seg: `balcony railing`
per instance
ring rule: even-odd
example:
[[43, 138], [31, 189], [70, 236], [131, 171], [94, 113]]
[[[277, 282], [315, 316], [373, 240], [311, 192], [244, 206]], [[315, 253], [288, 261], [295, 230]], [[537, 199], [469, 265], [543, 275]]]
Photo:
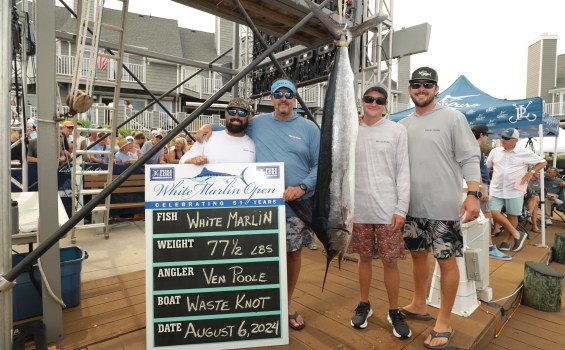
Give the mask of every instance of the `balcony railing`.
[[[177, 123], [172, 120], [166, 113], [158, 111], [145, 111], [125, 124], [121, 129], [128, 129], [148, 133], [153, 128], [158, 128], [170, 130], [177, 126]], [[89, 125], [94, 124], [105, 126], [109, 124], [111, 111], [101, 108], [103, 105], [93, 104], [92, 108], [87, 112], [78, 114], [74, 117], [76, 118], [88, 121]], [[225, 119], [220, 118], [220, 115], [200, 115], [185, 129], [191, 133], [196, 133], [201, 126], [205, 124], [216, 124], [225, 125]], [[118, 118], [117, 123], [121, 124], [135, 114], [137, 111], [120, 106], [118, 110]], [[180, 122], [184, 121], [188, 115], [183, 112], [173, 113], [174, 117]], [[37, 107], [31, 106], [29, 115], [33, 116], [37, 114]], [[62, 112], [68, 112], [68, 107], [63, 105]]]
[[544, 113], [546, 113], [555, 117], [560, 116], [565, 116], [565, 102], [558, 102], [556, 103], [545, 103], [544, 106]]
[[[76, 59], [74, 56], [61, 55], [57, 55], [56, 64], [56, 74], [69, 76], [73, 76], [73, 71]], [[97, 79], [115, 80], [116, 74], [116, 60], [109, 60], [109, 63], [105, 69], [106, 70], [101, 70], [97, 69]], [[146, 75], [146, 65], [142, 64], [124, 63], [124, 64], [140, 81], [145, 83]], [[82, 78], [86, 77], [88, 71], [88, 67], [90, 60], [89, 56], [82, 59], [82, 63], [80, 69], [80, 74]], [[129, 82], [136, 82], [124, 69], [122, 72], [122, 81]]]

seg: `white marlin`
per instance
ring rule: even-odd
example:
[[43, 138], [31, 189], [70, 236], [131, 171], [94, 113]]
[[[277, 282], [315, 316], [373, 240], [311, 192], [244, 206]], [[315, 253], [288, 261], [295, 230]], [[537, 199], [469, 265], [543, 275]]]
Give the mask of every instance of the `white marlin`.
[[357, 36], [387, 19], [387, 16], [380, 16], [353, 27], [349, 30], [345, 30], [313, 3], [308, 1], [308, 6], [315, 15], [330, 32], [336, 41], [336, 53], [326, 92], [321, 130], [321, 140], [318, 167], [317, 181], [314, 199], [312, 221], [312, 228], [324, 246], [327, 254], [327, 264], [324, 279], [324, 285], [327, 275], [329, 265], [333, 258], [338, 256], [340, 265], [341, 259], [346, 252], [352, 235], [355, 183], [355, 150], [358, 131], [358, 113], [356, 103], [354, 75], [351, 68], [348, 50], [348, 45], [352, 38]]
[[241, 179], [246, 185], [247, 183], [244, 178], [244, 174], [248, 167], [243, 170], [240, 175], [218, 172], [212, 171], [204, 167], [201, 172], [197, 175], [189, 178], [185, 178], [196, 182], [203, 183], [207, 183], [220, 182], [222, 181], [227, 182], [233, 179]]

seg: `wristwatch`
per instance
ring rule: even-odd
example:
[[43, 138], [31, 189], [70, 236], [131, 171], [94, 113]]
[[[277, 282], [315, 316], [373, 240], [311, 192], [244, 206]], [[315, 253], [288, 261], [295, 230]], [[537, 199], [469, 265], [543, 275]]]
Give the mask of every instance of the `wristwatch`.
[[467, 196], [472, 195], [476, 197], [476, 198], [480, 200], [482, 197], [482, 193], [479, 191], [468, 191], [467, 194]]
[[305, 192], [307, 192], [307, 187], [306, 185], [302, 183], [303, 184], [299, 184], [300, 189], [301, 189]]
[[533, 169], [531, 170], [530, 171], [531, 174], [535, 174], [537, 172]]

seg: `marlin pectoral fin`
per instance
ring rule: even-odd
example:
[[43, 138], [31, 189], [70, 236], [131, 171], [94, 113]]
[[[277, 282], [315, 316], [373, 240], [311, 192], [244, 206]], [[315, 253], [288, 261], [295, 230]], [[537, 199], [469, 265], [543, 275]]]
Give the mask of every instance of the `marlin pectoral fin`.
[[388, 16], [384, 15], [376, 17], [375, 17], [368, 20], [351, 28], [350, 31], [352, 38], [354, 38], [361, 35], [365, 32], [371, 28], [375, 27], [379, 24], [383, 22], [387, 19], [388, 19]]
[[323, 12], [321, 8], [320, 8], [315, 4], [311, 1], [305, 1], [315, 16], [329, 32], [335, 40], [339, 40], [343, 32], [339, 25], [327, 14]]

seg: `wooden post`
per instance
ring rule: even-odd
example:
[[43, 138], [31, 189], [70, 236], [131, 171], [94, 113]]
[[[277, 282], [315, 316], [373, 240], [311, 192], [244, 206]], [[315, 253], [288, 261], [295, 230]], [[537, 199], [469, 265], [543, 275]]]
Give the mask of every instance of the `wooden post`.
[[556, 262], [561, 264], [565, 264], [565, 233], [556, 233], [555, 235], [555, 239], [554, 244], [552, 248], [552, 260]]
[[560, 311], [564, 276], [561, 272], [544, 264], [529, 261], [525, 263], [524, 282], [524, 292], [522, 300], [522, 304], [536, 309], [542, 311]]

